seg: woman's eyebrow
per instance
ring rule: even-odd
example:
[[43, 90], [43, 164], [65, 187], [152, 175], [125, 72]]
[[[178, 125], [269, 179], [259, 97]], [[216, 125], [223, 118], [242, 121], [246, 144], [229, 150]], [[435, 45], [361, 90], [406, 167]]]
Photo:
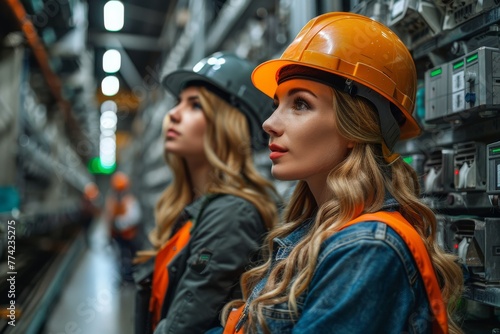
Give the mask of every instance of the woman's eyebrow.
[[[304, 92], [308, 93], [313, 96], [317, 98], [317, 96], [314, 92], [307, 88], [299, 87], [294, 88], [290, 89], [287, 93], [288, 96], [291, 96], [295, 94], [300, 92]], [[276, 100], [278, 100], [278, 97], [275, 93], [274, 98]]]
[[315, 97], [317, 97], [316, 94], [309, 89], [307, 88], [298, 87], [296, 88], [290, 89], [288, 92], [288, 96], [291, 96], [297, 93], [304, 92], [308, 93]]
[[197, 95], [189, 95], [191, 96], [187, 96], [186, 99], [189, 102], [194, 102], [199, 101], [199, 96]]

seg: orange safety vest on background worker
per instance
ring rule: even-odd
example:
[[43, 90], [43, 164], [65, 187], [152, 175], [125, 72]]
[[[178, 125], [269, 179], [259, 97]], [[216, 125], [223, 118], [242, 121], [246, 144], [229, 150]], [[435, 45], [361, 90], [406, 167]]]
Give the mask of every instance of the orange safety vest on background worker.
[[106, 217], [109, 224], [109, 232], [111, 237], [114, 238], [118, 237], [124, 240], [131, 241], [137, 236], [142, 214], [139, 203], [133, 194], [129, 193], [130, 185], [130, 179], [124, 172], [118, 171], [113, 174], [110, 181], [111, 190], [106, 199]]
[[[388, 225], [403, 239], [411, 252], [422, 278], [434, 318], [432, 325], [433, 334], [448, 334], [448, 326], [446, 306], [443, 300], [435, 272], [430, 258], [423, 240], [411, 224], [398, 212], [391, 212], [381, 211], [375, 213], [362, 215], [357, 218], [346, 223], [340, 230], [356, 223], [370, 221], [379, 221]], [[245, 305], [243, 305], [237, 309], [232, 310], [228, 317], [223, 334], [243, 334], [243, 312]]]
[[119, 237], [125, 240], [132, 240], [137, 236], [139, 228], [140, 220], [142, 215], [139, 203], [132, 194], [110, 196], [107, 201], [108, 210], [110, 213], [109, 224], [110, 224], [109, 228], [111, 237]]
[[154, 273], [152, 283], [152, 288], [149, 309], [152, 315], [152, 327], [153, 331], [161, 318], [161, 311], [166, 292], [168, 288], [169, 280], [167, 267], [172, 260], [188, 243], [191, 237], [191, 230], [194, 225], [191, 221], [187, 221], [167, 242], [158, 252], [155, 259]]
[[191, 220], [186, 221], [160, 249], [157, 253], [155, 259], [153, 275], [151, 286], [151, 294], [149, 304], [149, 311], [151, 315], [151, 327], [153, 332], [161, 319], [161, 314], [164, 301], [169, 285], [169, 277], [168, 266], [176, 256], [178, 254], [187, 246], [191, 238], [191, 233], [194, 229], [206, 206], [215, 198], [220, 195], [210, 194], [204, 200], [197, 217], [195, 217]]

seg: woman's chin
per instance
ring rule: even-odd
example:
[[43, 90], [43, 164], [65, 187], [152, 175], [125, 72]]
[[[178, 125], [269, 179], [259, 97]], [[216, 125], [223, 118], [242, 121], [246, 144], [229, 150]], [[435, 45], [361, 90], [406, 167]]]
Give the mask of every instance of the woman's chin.
[[271, 173], [274, 178], [281, 181], [292, 181], [296, 180], [295, 175], [284, 170], [280, 167], [275, 165], [273, 165], [271, 169]]

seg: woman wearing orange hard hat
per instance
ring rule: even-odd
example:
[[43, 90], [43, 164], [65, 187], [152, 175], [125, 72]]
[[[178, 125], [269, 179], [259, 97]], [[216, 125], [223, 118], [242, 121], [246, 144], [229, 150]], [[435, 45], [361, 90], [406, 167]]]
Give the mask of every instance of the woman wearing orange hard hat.
[[[416, 70], [411, 55], [400, 39], [386, 26], [361, 15], [340, 12], [320, 15], [307, 23], [280, 58], [263, 63], [254, 70], [252, 78], [255, 86], [275, 100], [275, 111], [262, 125], [270, 137], [269, 145], [273, 176], [281, 180], [300, 180], [285, 210], [283, 224], [268, 235], [267, 242], [271, 247], [267, 260], [264, 264], [245, 273], [241, 281], [245, 299], [227, 304], [222, 318], [225, 325], [225, 333], [461, 333], [460, 329], [454, 321], [452, 309], [459, 297], [462, 287], [462, 274], [452, 255], [446, 254], [438, 247], [436, 240], [436, 216], [421, 200], [416, 172], [395, 153], [395, 142], [418, 136], [421, 130], [412, 115], [415, 106]], [[223, 332], [214, 328], [210, 333]]]

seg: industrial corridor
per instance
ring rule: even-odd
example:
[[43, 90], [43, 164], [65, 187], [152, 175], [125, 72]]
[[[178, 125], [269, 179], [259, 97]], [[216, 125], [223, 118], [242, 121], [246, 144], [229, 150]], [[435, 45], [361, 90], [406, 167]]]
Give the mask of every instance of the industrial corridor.
[[[134, 311], [135, 287], [130, 283], [122, 283], [118, 266], [116, 247], [110, 244], [105, 225], [102, 219], [97, 219], [90, 230], [89, 240], [90, 244], [82, 249], [80, 255], [75, 259], [74, 268], [61, 289], [60, 295], [56, 299], [42, 331], [43, 334], [54, 334], [71, 333], [90, 334], [101, 333], [132, 334], [134, 327]], [[85, 243], [83, 236], [76, 242]]]

